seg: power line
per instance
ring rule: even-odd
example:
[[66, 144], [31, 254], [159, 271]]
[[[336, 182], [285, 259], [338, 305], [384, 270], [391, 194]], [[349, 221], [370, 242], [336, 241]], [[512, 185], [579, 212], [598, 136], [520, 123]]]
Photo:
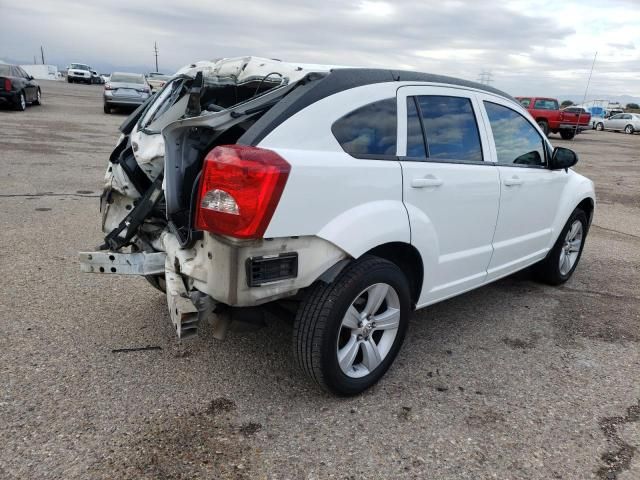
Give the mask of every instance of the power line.
[[490, 85], [493, 81], [493, 76], [492, 72], [487, 70], [483, 70], [479, 75], [479, 76], [477, 81], [482, 84], [486, 85]]
[[159, 72], [158, 65], [158, 55], [159, 51], [158, 49], [157, 42], [154, 42], [154, 46], [155, 64], [155, 71], [158, 72]]

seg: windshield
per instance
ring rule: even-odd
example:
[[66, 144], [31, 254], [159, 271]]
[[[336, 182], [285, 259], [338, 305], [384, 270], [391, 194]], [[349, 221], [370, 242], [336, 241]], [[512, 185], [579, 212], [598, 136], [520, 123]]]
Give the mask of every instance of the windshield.
[[84, 64], [80, 64], [72, 63], [70, 67], [71, 69], [86, 70], [90, 70], [89, 66]]
[[10, 65], [2, 64], [0, 64], [0, 75], [4, 75], [9, 76], [11, 75], [11, 72]]
[[144, 84], [144, 78], [142, 75], [136, 74], [112, 73], [110, 80], [113, 83], [125, 83]]

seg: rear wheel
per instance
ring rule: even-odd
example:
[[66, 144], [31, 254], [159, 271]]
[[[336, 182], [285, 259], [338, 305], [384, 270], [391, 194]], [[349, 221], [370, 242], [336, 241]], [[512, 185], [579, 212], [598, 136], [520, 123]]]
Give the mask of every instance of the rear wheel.
[[600, 122], [596, 124], [596, 130], [598, 131], [602, 131], [604, 130], [604, 126], [602, 122]]
[[409, 287], [405, 276], [395, 264], [375, 256], [366, 256], [353, 262], [343, 270], [335, 281], [329, 284], [319, 281], [310, 288], [298, 311], [294, 325], [294, 353], [298, 363], [308, 376], [325, 389], [340, 395], [353, 395], [359, 393], [373, 385], [383, 376], [394, 360], [402, 344], [407, 329], [410, 305]]
[[631, 126], [630, 124], [625, 126], [624, 132], [628, 134], [632, 134], [634, 133], [634, 129], [632, 125]]
[[548, 135], [549, 129], [548, 122], [544, 120], [538, 120], [537, 123], [540, 128], [544, 134], [544, 135]]
[[549, 253], [546, 258], [539, 263], [534, 267], [537, 277], [545, 283], [552, 285], [559, 285], [567, 281], [571, 276], [575, 270], [580, 259], [586, 238], [588, 227], [588, 223], [587, 216], [584, 211], [580, 209], [576, 209], [571, 215], [560, 234], [554, 246]]
[[565, 140], [570, 140], [574, 138], [575, 134], [575, 130], [574, 130], [564, 129], [566, 130], [561, 130], [560, 133], [561, 137]]
[[15, 106], [16, 110], [20, 111], [24, 111], [26, 108], [26, 98], [24, 92], [20, 92]]

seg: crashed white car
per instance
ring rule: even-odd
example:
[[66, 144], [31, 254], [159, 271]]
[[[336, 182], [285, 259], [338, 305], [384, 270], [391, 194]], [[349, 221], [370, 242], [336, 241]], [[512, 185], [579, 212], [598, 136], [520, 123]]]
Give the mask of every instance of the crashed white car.
[[82, 269], [87, 272], [144, 275], [157, 288], [166, 292], [169, 312], [179, 338], [195, 334], [203, 318], [211, 315], [215, 337], [223, 337], [231, 319], [258, 320], [266, 307], [294, 313], [294, 355], [304, 371], [321, 386], [340, 395], [356, 394], [374, 384], [388, 369], [402, 345], [411, 311], [478, 287], [532, 265], [541, 279], [553, 285], [568, 281], [578, 264], [595, 207], [594, 183], [570, 169], [578, 159], [568, 148], [554, 148], [518, 102], [496, 89], [466, 81], [429, 74], [377, 69], [330, 68], [249, 57], [194, 64], [182, 70], [120, 127], [123, 134], [110, 158], [101, 205], [105, 241], [101, 251], [80, 253]]

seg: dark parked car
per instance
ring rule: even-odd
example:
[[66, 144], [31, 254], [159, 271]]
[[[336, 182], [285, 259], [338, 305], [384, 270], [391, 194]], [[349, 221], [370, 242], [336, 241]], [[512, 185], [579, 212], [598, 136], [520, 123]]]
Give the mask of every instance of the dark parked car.
[[113, 72], [109, 80], [105, 85], [104, 94], [104, 113], [110, 113], [112, 107], [137, 107], [144, 103], [149, 97], [151, 93], [151, 89], [143, 74]]
[[8, 103], [18, 110], [23, 111], [29, 103], [33, 105], [41, 105], [41, 91], [40, 87], [33, 77], [25, 72], [21, 67], [7, 64], [0, 64], [0, 104], [4, 104]]

